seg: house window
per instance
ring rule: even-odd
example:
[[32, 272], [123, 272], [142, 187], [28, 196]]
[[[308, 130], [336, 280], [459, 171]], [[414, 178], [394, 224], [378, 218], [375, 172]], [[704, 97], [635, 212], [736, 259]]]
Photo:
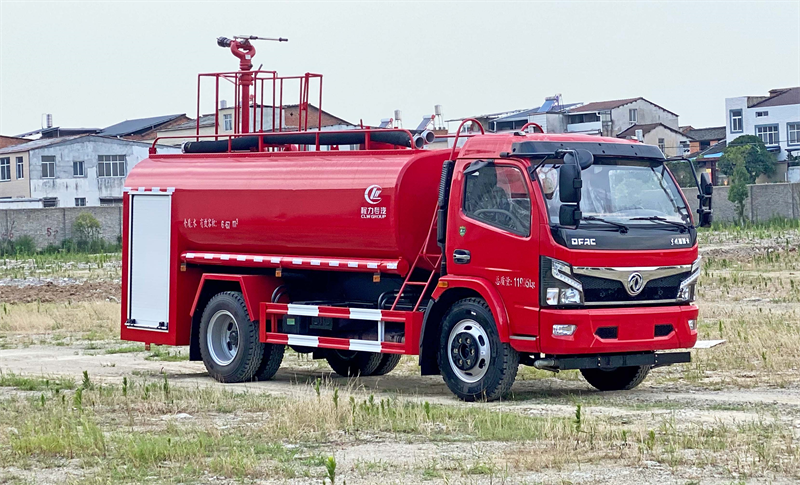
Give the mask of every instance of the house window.
[[755, 115], [757, 118], [762, 117], [767, 117], [768, 115], [768, 111], [756, 111]]
[[58, 198], [53, 197], [49, 197], [47, 198], [43, 198], [43, 207], [46, 208], [53, 208], [58, 207]]
[[629, 109], [629, 121], [632, 123], [637, 123], [638, 117], [637, 109]]
[[85, 177], [85, 165], [84, 161], [73, 161], [73, 175], [76, 177]]
[[98, 167], [97, 169], [98, 177], [124, 177], [126, 174], [126, 155], [98, 155]]
[[738, 133], [743, 131], [742, 112], [741, 108], [736, 110], [730, 110], [730, 129], [731, 133]]
[[680, 145], [682, 154], [686, 155], [686, 154], [690, 153], [690, 142], [688, 141], [680, 141]]
[[665, 139], [663, 138], [658, 138], [658, 146], [662, 153], [665, 153]]
[[800, 144], [800, 122], [792, 122], [787, 124], [787, 136], [789, 144]]
[[55, 156], [42, 156], [42, 178], [55, 178]]
[[231, 131], [233, 130], [232, 119], [232, 114], [224, 114], [223, 117], [224, 130], [227, 131]]
[[11, 177], [10, 158], [6, 157], [4, 158], [0, 158], [0, 181], [10, 181]]
[[103, 206], [118, 206], [122, 205], [122, 198], [110, 197], [101, 197], [100, 200], [100, 205]]
[[16, 157], [16, 176], [17, 180], [25, 179], [24, 178], [24, 168], [23, 157]]
[[777, 145], [779, 141], [778, 124], [772, 125], [764, 125], [756, 127], [756, 135], [767, 145]]
[[86, 198], [75, 198], [75, 206], [77, 207], [81, 207], [86, 206]]

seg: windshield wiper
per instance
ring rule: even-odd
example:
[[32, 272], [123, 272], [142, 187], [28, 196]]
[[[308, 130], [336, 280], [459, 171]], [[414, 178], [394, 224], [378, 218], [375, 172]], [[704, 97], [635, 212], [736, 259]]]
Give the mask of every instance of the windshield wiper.
[[593, 221], [605, 223], [613, 226], [617, 227], [620, 233], [627, 233], [629, 228], [624, 224], [619, 223], [611, 221], [601, 218], [593, 216], [584, 216], [580, 219], [587, 221]]
[[668, 219], [658, 216], [651, 216], [647, 217], [635, 217], [628, 220], [635, 221], [648, 221], [665, 223], [671, 225], [675, 226], [680, 228], [681, 233], [685, 232], [689, 229], [689, 225], [679, 222], [667, 220]]

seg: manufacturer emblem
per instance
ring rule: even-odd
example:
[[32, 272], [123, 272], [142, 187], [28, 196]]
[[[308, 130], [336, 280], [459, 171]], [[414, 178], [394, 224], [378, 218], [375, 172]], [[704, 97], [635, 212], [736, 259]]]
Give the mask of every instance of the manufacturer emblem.
[[464, 236], [466, 232], [466, 227], [464, 226], [460, 226], [459, 231], [460, 236]]
[[642, 276], [639, 272], [635, 272], [630, 274], [627, 281], [626, 289], [630, 296], [637, 296], [643, 290], [644, 286], [644, 280]]
[[366, 202], [370, 204], [375, 205], [381, 202], [381, 198], [380, 195], [382, 191], [382, 187], [378, 185], [370, 185], [365, 191], [364, 195]]

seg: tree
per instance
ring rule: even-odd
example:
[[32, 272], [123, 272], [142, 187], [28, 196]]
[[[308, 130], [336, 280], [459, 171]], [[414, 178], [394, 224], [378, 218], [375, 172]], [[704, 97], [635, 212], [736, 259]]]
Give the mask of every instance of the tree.
[[731, 176], [731, 184], [728, 193], [728, 200], [735, 204], [737, 222], [742, 225], [745, 221], [745, 202], [748, 197], [748, 189], [747, 185], [750, 175], [746, 169], [744, 161], [740, 160], [735, 167]]
[[78, 215], [73, 223], [73, 233], [79, 249], [84, 250], [93, 250], [98, 244], [100, 240], [101, 230], [101, 224], [93, 215], [87, 212], [83, 212]]
[[768, 151], [764, 143], [759, 137], [752, 135], [744, 135], [738, 137], [727, 146], [717, 165], [718, 169], [724, 174], [730, 177], [733, 176], [736, 169], [741, 162], [748, 178], [745, 183], [755, 183], [755, 181], [761, 174], [772, 175], [775, 171], [775, 166], [776, 160], [773, 154]]

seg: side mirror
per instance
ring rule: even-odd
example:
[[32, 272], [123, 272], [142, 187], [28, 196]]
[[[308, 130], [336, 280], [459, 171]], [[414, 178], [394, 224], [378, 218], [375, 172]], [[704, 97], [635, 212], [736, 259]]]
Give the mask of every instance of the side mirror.
[[710, 227], [713, 221], [713, 212], [708, 209], [704, 209], [699, 212], [699, 223], [700, 227]]
[[579, 225], [582, 214], [579, 208], [578, 204], [569, 204], [565, 203], [560, 206], [559, 215], [559, 224], [562, 226], [573, 226], [577, 227]]
[[559, 168], [559, 195], [561, 203], [575, 204], [579, 204], [581, 199], [581, 191], [582, 185], [581, 174], [581, 170], [577, 164], [567, 162]]
[[712, 185], [707, 172], [702, 172], [700, 178], [700, 184], [703, 195], [711, 197], [713, 193], [713, 185]]
[[585, 149], [577, 149], [569, 151], [565, 154], [564, 159], [565, 164], [575, 164], [579, 166], [581, 170], [585, 170], [590, 167], [593, 163], [593, 154], [589, 151]]

